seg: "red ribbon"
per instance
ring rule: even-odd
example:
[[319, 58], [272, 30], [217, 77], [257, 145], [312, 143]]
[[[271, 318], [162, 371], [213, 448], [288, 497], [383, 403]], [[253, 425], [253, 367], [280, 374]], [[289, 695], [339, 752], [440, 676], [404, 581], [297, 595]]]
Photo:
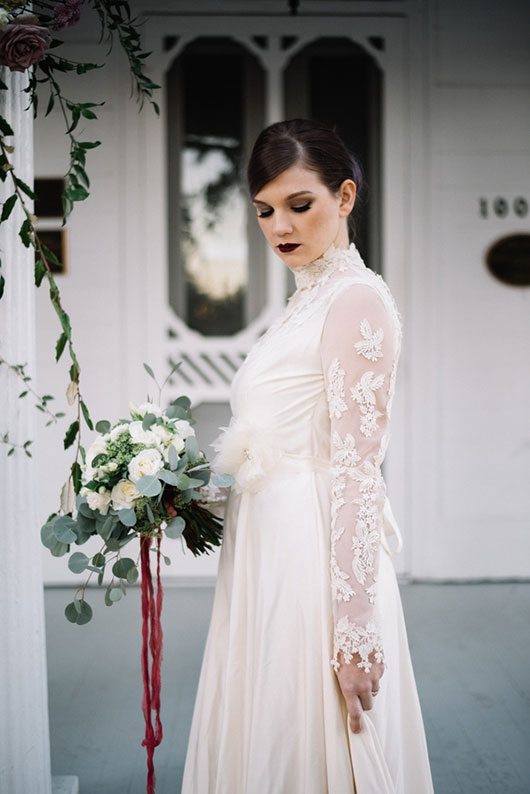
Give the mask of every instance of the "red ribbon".
[[[147, 794], [154, 794], [156, 781], [153, 759], [155, 749], [163, 740], [163, 732], [160, 715], [161, 667], [163, 637], [161, 623], [163, 593], [160, 578], [160, 538], [158, 539], [157, 554], [157, 591], [155, 597], [150, 566], [150, 556], [151, 536], [142, 536], [141, 541], [141, 566], [142, 580], [141, 584], [142, 598], [142, 653], [141, 657], [142, 667], [143, 689], [142, 707], [145, 723], [145, 736], [141, 744], [147, 748]], [[153, 711], [155, 715], [155, 725], [153, 728]], [[151, 670], [150, 668], [149, 650], [151, 654]]]

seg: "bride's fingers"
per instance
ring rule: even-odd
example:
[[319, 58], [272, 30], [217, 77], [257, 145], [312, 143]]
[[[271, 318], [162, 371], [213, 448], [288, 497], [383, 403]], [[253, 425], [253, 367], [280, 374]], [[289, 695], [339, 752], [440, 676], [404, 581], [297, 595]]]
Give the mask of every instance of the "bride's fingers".
[[358, 696], [353, 696], [350, 702], [348, 712], [349, 710], [349, 718], [351, 730], [355, 733], [359, 733], [361, 731], [362, 707], [361, 702]]
[[373, 699], [371, 687], [370, 689], [360, 693], [359, 698], [361, 702], [362, 707], [364, 711], [370, 711], [373, 707]]

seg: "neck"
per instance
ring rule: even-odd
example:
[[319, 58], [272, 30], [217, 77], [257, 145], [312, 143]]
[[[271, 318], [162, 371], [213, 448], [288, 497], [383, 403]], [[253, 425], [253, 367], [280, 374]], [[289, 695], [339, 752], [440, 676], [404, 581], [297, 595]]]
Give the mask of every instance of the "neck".
[[311, 288], [325, 281], [337, 270], [343, 271], [356, 267], [364, 268], [365, 265], [359, 252], [354, 243], [344, 247], [340, 247], [332, 243], [320, 257], [294, 271], [295, 283], [298, 290], [302, 290]]

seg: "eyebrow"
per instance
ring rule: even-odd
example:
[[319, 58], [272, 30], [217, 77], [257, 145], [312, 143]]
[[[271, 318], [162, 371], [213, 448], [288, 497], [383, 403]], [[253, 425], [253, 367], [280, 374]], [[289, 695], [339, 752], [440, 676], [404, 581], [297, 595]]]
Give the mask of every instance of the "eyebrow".
[[[289, 194], [286, 198], [286, 200], [288, 200], [298, 196], [307, 194], [314, 195], [313, 191], [307, 190], [302, 190]], [[255, 199], [251, 202], [253, 203], [260, 204], [268, 206], [270, 206], [265, 202]]]

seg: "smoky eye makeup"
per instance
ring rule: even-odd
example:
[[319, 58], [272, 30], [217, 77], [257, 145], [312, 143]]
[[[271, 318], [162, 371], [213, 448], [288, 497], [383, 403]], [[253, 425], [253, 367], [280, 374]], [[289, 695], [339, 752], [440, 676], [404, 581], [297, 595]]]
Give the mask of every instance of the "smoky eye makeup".
[[[302, 205], [298, 205], [290, 207], [293, 211], [298, 212], [304, 212], [311, 208], [312, 202], [310, 201]], [[258, 211], [258, 217], [263, 218], [270, 217], [273, 212], [272, 208], [267, 210]]]

